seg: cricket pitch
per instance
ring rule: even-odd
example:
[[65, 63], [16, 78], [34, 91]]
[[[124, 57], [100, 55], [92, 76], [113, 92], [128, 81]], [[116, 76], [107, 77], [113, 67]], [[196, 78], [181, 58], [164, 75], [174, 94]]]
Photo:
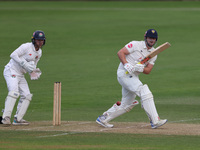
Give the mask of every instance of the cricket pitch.
[[151, 134], [172, 135], [200, 135], [200, 124], [194, 124], [174, 123], [167, 123], [164, 125], [156, 129], [152, 129], [148, 123], [144, 123], [140, 122], [141, 123], [135, 122], [111, 122], [115, 125], [114, 126], [113, 128], [106, 128], [102, 127], [99, 125], [94, 121], [62, 121], [61, 125], [59, 126], [54, 126], [52, 125], [52, 121], [39, 121], [35, 122], [31, 122], [30, 125], [26, 126], [12, 126], [14, 125], [8, 126], [0, 125], [0, 130], [8, 130], [29, 131], [62, 131], [76, 133], [92, 132], [107, 133], [121, 133], [142, 134]]

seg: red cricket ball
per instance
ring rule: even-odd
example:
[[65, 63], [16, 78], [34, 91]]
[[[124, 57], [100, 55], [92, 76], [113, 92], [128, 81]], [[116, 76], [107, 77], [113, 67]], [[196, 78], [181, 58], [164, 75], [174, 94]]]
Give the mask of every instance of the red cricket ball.
[[121, 101], [117, 101], [116, 103], [119, 107], [121, 105]]

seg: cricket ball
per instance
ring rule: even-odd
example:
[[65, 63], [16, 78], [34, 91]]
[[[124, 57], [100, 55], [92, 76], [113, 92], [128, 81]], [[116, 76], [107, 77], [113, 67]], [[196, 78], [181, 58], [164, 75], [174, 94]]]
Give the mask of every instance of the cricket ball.
[[116, 103], [119, 107], [121, 105], [121, 101], [117, 101]]

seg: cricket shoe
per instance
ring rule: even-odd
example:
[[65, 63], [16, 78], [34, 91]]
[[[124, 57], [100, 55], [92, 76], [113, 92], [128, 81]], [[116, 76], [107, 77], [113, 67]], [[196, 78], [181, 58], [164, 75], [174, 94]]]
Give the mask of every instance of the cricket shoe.
[[153, 125], [152, 121], [150, 121], [151, 125], [151, 128], [155, 129], [165, 124], [168, 120], [166, 119], [162, 120], [159, 120], [158, 123], [154, 124]]
[[1, 122], [5, 125], [11, 125], [10, 117], [7, 117], [3, 118]]
[[18, 125], [27, 125], [31, 124], [27, 121], [23, 119], [22, 119], [19, 121], [18, 122], [16, 117], [15, 117], [12, 124], [17, 126]]
[[108, 123], [103, 121], [104, 120], [107, 118], [103, 115], [101, 116], [99, 116], [96, 121], [96, 123], [97, 123], [102, 126], [108, 128], [112, 128], [114, 125]]

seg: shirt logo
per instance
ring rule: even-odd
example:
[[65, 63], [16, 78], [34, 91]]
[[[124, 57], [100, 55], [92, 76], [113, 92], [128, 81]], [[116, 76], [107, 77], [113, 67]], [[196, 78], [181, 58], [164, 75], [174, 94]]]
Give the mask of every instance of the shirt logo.
[[134, 45], [130, 44], [129, 43], [128, 48], [132, 48], [132, 46]]
[[28, 54], [31, 56], [33, 54]]
[[12, 75], [12, 78], [16, 78], [16, 75]]
[[44, 35], [41, 33], [39, 33], [39, 36], [42, 37]]
[[154, 35], [155, 31], [155, 30], [151, 30], [151, 31]]

